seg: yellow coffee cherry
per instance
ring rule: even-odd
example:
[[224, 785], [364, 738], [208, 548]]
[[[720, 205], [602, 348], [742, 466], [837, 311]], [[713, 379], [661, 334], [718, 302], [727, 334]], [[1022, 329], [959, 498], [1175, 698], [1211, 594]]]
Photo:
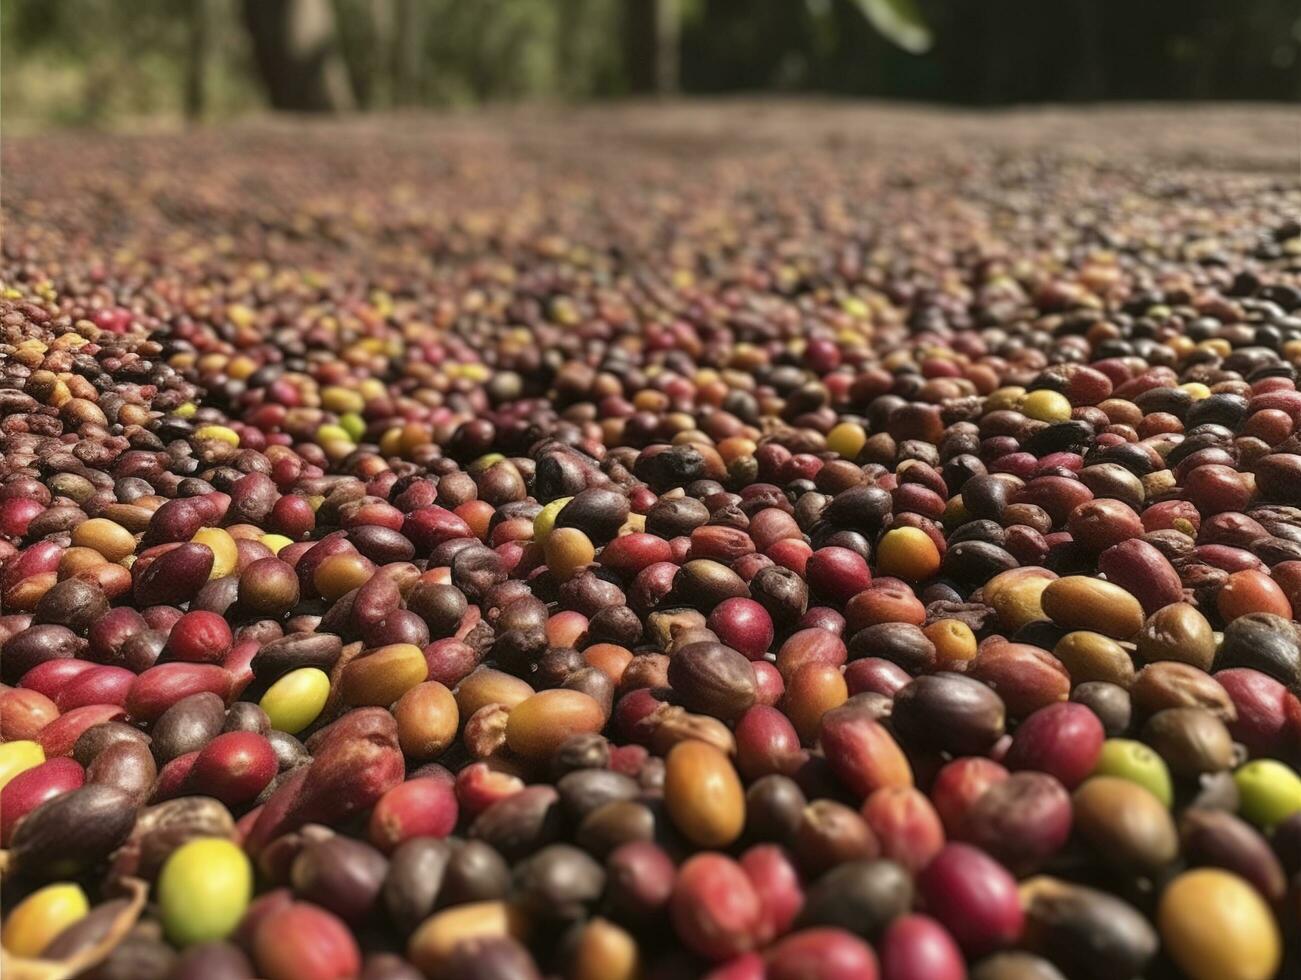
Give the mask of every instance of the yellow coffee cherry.
[[923, 629], [926, 637], [935, 645], [938, 660], [943, 663], [951, 663], [975, 659], [978, 644], [974, 633], [968, 625], [958, 619], [939, 619]]
[[1069, 400], [1062, 394], [1049, 390], [1036, 390], [1025, 396], [1021, 408], [1022, 413], [1028, 417], [1036, 420], [1050, 423], [1068, 421], [1071, 416], [1071, 406]]
[[259, 538], [260, 542], [270, 549], [274, 554], [278, 554], [283, 548], [293, 543], [291, 539], [283, 535], [270, 533], [263, 535]]
[[273, 683], [260, 700], [259, 705], [268, 716], [272, 727], [294, 735], [305, 729], [314, 722], [324, 708], [330, 693], [330, 677], [318, 668], [304, 667], [290, 672]]
[[428, 666], [421, 647], [408, 643], [397, 643], [378, 648], [352, 660], [343, 668], [340, 681], [340, 691], [344, 701], [351, 706], [374, 706], [385, 707], [397, 701], [411, 689], [424, 682], [428, 674]]
[[467, 473], [476, 474], [482, 473], [494, 465], [506, 459], [502, 453], [486, 453], [472, 461], [467, 468]]
[[224, 837], [191, 840], [173, 851], [164, 864], [158, 877], [157, 894], [161, 917], [168, 936], [175, 944], [182, 946], [223, 939], [233, 931], [242, 918], [252, 896], [253, 874], [249, 859], [238, 845]]
[[1008, 386], [997, 389], [988, 395], [985, 401], [985, 408], [987, 412], [1002, 410], [1019, 410], [1022, 402], [1026, 395], [1025, 388], [1018, 386]]
[[353, 441], [352, 437], [345, 428], [336, 424], [323, 424], [317, 429], [315, 441], [319, 445], [324, 447], [331, 443], [342, 442], [350, 445]]
[[533, 541], [544, 546], [553, 529], [560, 511], [574, 498], [567, 496], [551, 501], [543, 506], [534, 519], [533, 532]]
[[425, 919], [410, 937], [406, 951], [408, 959], [428, 977], [445, 976], [448, 961], [457, 946], [469, 940], [503, 937], [524, 938], [528, 925], [520, 906], [498, 900], [469, 902], [444, 908]]
[[135, 538], [127, 529], [112, 521], [104, 518], [93, 518], [83, 522], [72, 531], [71, 542], [73, 546], [90, 548], [102, 555], [104, 559], [110, 562], [118, 562], [134, 553], [136, 545]]
[[1201, 868], [1180, 874], [1167, 888], [1160, 898], [1157, 919], [1163, 944], [1179, 967], [1193, 980], [1269, 980], [1276, 977], [1282, 955], [1282, 942], [1273, 912], [1257, 891], [1243, 879], [1229, 872], [1211, 868]]
[[553, 530], [548, 536], [543, 549], [548, 567], [560, 580], [567, 580], [582, 568], [595, 560], [595, 549], [590, 539], [580, 529], [564, 527]]
[[196, 532], [190, 541], [205, 545], [213, 552], [214, 558], [213, 566], [210, 574], [210, 579], [222, 578], [233, 573], [238, 561], [238, 549], [234, 539], [225, 529], [206, 527]]
[[402, 443], [403, 431], [401, 427], [395, 427], [386, 431], [380, 438], [379, 445], [381, 454], [387, 457], [398, 456], [402, 454]]
[[861, 451], [867, 440], [867, 435], [861, 425], [849, 422], [842, 422], [834, 427], [827, 435], [826, 440], [828, 449], [846, 459], [852, 460], [856, 458]]
[[54, 883], [46, 886], [32, 893], [10, 911], [0, 934], [0, 944], [12, 955], [24, 957], [38, 957], [51, 941], [70, 925], [84, 917], [89, 912], [89, 902], [79, 885], [68, 883]]
[[843, 311], [850, 316], [855, 318], [864, 319], [870, 316], [870, 309], [866, 303], [859, 297], [852, 296], [841, 299], [841, 307]]
[[322, 407], [328, 411], [341, 415], [347, 413], [359, 413], [365, 408], [362, 393], [338, 386], [328, 386], [322, 391], [321, 400]]
[[0, 790], [19, 774], [44, 762], [45, 757], [41, 744], [30, 740], [17, 740], [0, 745]]
[[228, 427], [214, 424], [202, 426], [195, 431], [194, 435], [195, 441], [214, 440], [225, 442], [232, 446], [238, 446], [240, 441], [239, 436], [234, 430]]
[[882, 538], [878, 546], [877, 559], [878, 570], [882, 575], [893, 576], [912, 582], [919, 582], [934, 576], [939, 570], [941, 559], [938, 549], [929, 536], [919, 528], [899, 527], [890, 530]]

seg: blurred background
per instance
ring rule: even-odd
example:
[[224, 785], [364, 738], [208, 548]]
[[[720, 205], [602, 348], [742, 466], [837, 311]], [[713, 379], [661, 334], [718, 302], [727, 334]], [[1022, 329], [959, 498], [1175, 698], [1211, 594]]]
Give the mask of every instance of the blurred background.
[[680, 94], [689, 96], [760, 92], [882, 98], [987, 106], [1042, 102], [1211, 99], [1293, 101], [1301, 98], [1301, 0], [126, 0], [6, 0], [0, 5], [1, 111], [11, 128], [219, 119], [272, 109], [303, 112], [373, 111], [412, 106], [453, 107], [522, 100], [570, 102]]

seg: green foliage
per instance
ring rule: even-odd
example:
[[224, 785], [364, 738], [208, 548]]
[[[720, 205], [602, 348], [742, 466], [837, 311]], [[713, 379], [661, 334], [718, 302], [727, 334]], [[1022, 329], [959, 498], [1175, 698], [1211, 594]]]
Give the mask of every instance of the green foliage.
[[[489, 101], [528, 99], [589, 99], [624, 90], [619, 38], [621, 0], [333, 0], [341, 47], [360, 107], [385, 108], [397, 102], [393, 68], [397, 57], [399, 5], [407, 1], [414, 18], [417, 74], [415, 104], [466, 105]], [[3, 67], [2, 110], [8, 123], [96, 124], [144, 116], [180, 116], [192, 21], [203, 0], [4, 0], [0, 5], [0, 63]], [[211, 34], [206, 80], [205, 116], [219, 118], [254, 109], [263, 101], [237, 0], [206, 0]]]
[[881, 34], [904, 50], [914, 54], [922, 54], [931, 48], [933, 41], [930, 30], [912, 0], [856, 0], [859, 6], [867, 18]]
[[438, 0], [428, 4], [432, 26], [426, 37], [425, 100], [445, 105], [525, 98], [585, 98], [598, 94], [619, 72], [617, 44], [608, 43], [618, 31], [618, 0], [557, 0], [548, 4], [521, 0], [480, 0], [474, 3]]
[[[619, 30], [619, 0], [412, 0], [420, 67], [415, 101], [422, 104], [461, 105], [497, 100], [590, 98], [618, 87], [621, 70], [617, 45], [610, 42]], [[395, 4], [370, 0], [334, 0], [344, 51], [361, 105], [380, 108], [397, 102], [392, 70], [395, 48], [403, 40], [395, 34]]]
[[[105, 0], [5, 0], [0, 3], [0, 66], [3, 70], [0, 105], [6, 123], [19, 127], [41, 123], [92, 125], [121, 119], [181, 115], [190, 21], [201, 0], [133, 0], [128, 4]], [[237, 16], [236, 0], [206, 0], [210, 6], [214, 49], [220, 53], [210, 69], [208, 101], [214, 116], [230, 115], [256, 107], [261, 96], [251, 74], [247, 42]]]

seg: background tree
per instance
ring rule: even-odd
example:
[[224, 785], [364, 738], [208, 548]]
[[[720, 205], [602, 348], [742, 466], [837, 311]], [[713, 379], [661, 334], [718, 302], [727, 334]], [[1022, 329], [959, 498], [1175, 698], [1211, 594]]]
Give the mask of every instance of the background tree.
[[675, 90], [685, 95], [776, 91], [982, 104], [1109, 99], [1295, 99], [1301, 96], [1301, 9], [1295, 0], [773, 0], [130, 0], [128, 17], [120, 0], [3, 0], [0, 4], [0, 108], [10, 129], [25, 122], [85, 124], [146, 116], [221, 118], [270, 107], [297, 111], [465, 105], [518, 99], [580, 101]]
[[625, 69], [631, 91], [638, 94], [668, 95], [678, 89], [679, 4], [676, 0], [625, 0], [623, 39], [625, 50]]
[[351, 108], [355, 101], [346, 65], [341, 54], [331, 0], [243, 0], [244, 17], [252, 42], [254, 58], [272, 108], [295, 111], [336, 111]]
[[204, 112], [207, 100], [207, 73], [212, 50], [211, 39], [211, 13], [209, 0], [193, 0], [188, 16], [188, 43], [185, 67], [184, 115], [190, 120], [200, 119]]
[[391, 41], [391, 65], [393, 81], [393, 103], [404, 107], [417, 104], [420, 96], [420, 84], [421, 56], [424, 22], [422, 6], [418, 0], [395, 0], [394, 32]]

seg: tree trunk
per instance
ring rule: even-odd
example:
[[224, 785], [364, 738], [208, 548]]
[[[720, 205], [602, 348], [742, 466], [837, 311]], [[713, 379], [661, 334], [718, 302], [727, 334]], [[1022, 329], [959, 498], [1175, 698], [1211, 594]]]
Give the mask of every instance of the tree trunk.
[[558, 88], [563, 98], [572, 98], [579, 95], [588, 79], [584, 78], [580, 84], [577, 79], [579, 57], [576, 37], [582, 17], [582, 0], [557, 0], [557, 22], [553, 55]]
[[187, 120], [196, 121], [202, 118], [206, 104], [206, 80], [211, 48], [211, 20], [208, 0], [193, 0], [188, 11], [187, 59], [185, 69], [184, 113]]
[[369, 0], [368, 8], [370, 31], [366, 63], [367, 67], [369, 100], [367, 108], [382, 104], [392, 105], [393, 100], [393, 75], [389, 67], [390, 55], [394, 44], [396, 20], [393, 0]]
[[393, 103], [400, 106], [417, 104], [420, 100], [421, 65], [423, 52], [423, 18], [419, 0], [397, 0], [394, 30], [392, 36], [392, 83]]
[[389, 56], [392, 43], [393, 23], [392, 0], [368, 0], [364, 3], [335, 3], [338, 39], [357, 107], [365, 112], [390, 102], [391, 76], [389, 68]]
[[281, 110], [308, 112], [329, 112], [351, 109], [354, 101], [346, 66], [338, 47], [334, 14], [330, 0], [243, 0], [244, 18], [253, 42], [254, 58], [272, 107]]
[[631, 91], [637, 94], [666, 95], [676, 91], [678, 82], [678, 58], [679, 24], [677, 0], [624, 0], [624, 29], [625, 63]]

